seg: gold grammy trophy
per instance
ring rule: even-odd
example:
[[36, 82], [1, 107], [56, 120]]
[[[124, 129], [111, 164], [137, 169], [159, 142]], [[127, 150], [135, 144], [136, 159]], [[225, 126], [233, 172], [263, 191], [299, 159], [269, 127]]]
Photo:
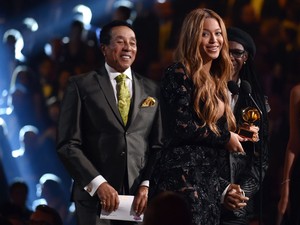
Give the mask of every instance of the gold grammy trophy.
[[255, 142], [259, 141], [258, 130], [258, 128], [254, 129], [255, 128], [254, 123], [255, 122], [260, 119], [260, 113], [257, 108], [252, 107], [248, 107], [244, 109], [243, 109], [241, 113], [242, 113], [242, 117], [245, 122], [238, 128], [238, 134], [243, 137], [249, 138], [251, 141]]

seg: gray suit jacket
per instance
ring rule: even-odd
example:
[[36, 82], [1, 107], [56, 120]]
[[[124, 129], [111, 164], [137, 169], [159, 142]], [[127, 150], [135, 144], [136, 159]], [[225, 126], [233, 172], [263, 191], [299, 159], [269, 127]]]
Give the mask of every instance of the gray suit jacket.
[[[133, 94], [127, 126], [124, 125], [117, 107], [116, 101], [107, 71], [103, 67], [99, 71], [95, 71], [85, 74], [72, 77], [69, 81], [65, 94], [61, 109], [58, 128], [57, 149], [58, 154], [66, 168], [74, 180], [73, 199], [86, 199], [91, 197], [83, 188], [91, 182], [98, 174], [102, 175], [119, 193], [124, 183], [124, 179], [128, 178], [127, 182], [131, 194], [135, 194], [135, 192], [142, 181], [150, 179], [151, 175], [157, 156], [162, 147], [162, 127], [159, 97], [159, 86], [152, 81], [132, 72], [133, 78]], [[154, 106], [141, 107], [147, 97], [152, 97], [156, 100]]]

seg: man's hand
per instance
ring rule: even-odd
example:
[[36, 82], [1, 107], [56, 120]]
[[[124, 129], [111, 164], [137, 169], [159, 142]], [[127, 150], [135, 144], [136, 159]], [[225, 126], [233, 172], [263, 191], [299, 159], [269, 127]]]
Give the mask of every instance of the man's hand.
[[246, 198], [242, 189], [241, 189], [239, 185], [234, 184], [230, 184], [224, 199], [224, 207], [228, 209], [229, 210], [233, 210], [240, 209], [246, 206], [248, 204], [246, 203], [249, 199], [247, 196]]
[[148, 187], [144, 186], [140, 186], [136, 195], [133, 202], [133, 208], [136, 214], [139, 216], [144, 212], [147, 206], [148, 196]]
[[119, 205], [119, 201], [118, 192], [110, 185], [106, 182], [104, 182], [99, 186], [97, 190], [97, 194], [100, 200], [101, 208], [106, 211], [110, 213], [111, 212], [117, 210], [117, 209]]

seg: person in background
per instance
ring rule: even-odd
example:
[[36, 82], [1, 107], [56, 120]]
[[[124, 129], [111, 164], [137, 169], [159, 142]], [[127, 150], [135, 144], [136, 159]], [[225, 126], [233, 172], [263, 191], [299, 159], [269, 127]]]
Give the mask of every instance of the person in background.
[[[266, 98], [264, 94], [255, 70], [254, 60], [256, 49], [255, 43], [248, 33], [236, 27], [228, 27], [227, 32], [229, 47], [229, 54], [234, 68], [232, 76], [232, 80], [240, 87], [243, 81], [247, 81], [251, 86], [253, 99], [257, 104], [257, 106], [253, 102], [247, 93], [241, 87], [238, 93], [233, 94], [231, 100], [231, 105], [237, 122], [237, 126], [242, 126], [245, 122], [242, 116], [242, 111], [246, 108], [250, 106], [255, 108], [259, 107], [261, 111], [260, 119], [254, 124], [258, 129], [259, 140], [243, 142], [242, 145], [246, 153], [245, 155], [236, 154], [225, 151], [220, 154], [221, 174], [221, 190], [223, 191], [222, 202], [221, 225], [234, 224], [249, 224], [249, 222], [255, 215], [260, 206], [258, 201], [255, 201], [255, 196], [261, 187], [264, 176], [268, 167], [268, 115], [269, 107], [266, 103]], [[230, 191], [238, 185], [249, 199], [246, 206], [242, 208], [236, 207], [240, 202], [245, 201], [237, 193]], [[254, 210], [254, 201], [257, 204]]]
[[70, 204], [69, 197], [64, 189], [63, 183], [62, 179], [54, 174], [49, 173], [42, 175], [39, 181], [40, 182], [36, 185], [37, 187], [37, 191], [36, 191], [38, 198], [33, 203], [32, 209], [33, 207], [34, 209], [37, 205], [44, 204], [48, 205], [50, 207], [55, 209], [60, 216], [64, 224], [65, 225], [70, 225], [73, 220], [73, 213], [69, 211], [70, 207]]
[[133, 6], [118, 5], [120, 6], [115, 6], [115, 8], [112, 15], [112, 20], [122, 20], [127, 22], [131, 24], [132, 24], [132, 17], [131, 19], [134, 9], [131, 7]]
[[3, 225], [13, 225], [8, 219], [1, 215], [0, 216], [0, 224]]
[[56, 210], [55, 208], [50, 207], [46, 205], [40, 204], [42, 205], [38, 205], [35, 210], [30, 217], [29, 224], [30, 225], [46, 224], [49, 225], [63, 225], [63, 223], [62, 219], [59, 214]]
[[[153, 191], [151, 191], [151, 196], [164, 191], [173, 191], [183, 196], [188, 201], [192, 216], [192, 224], [214, 225], [219, 223], [220, 215], [220, 189], [218, 165], [218, 155], [222, 148], [242, 154], [244, 151], [240, 142], [245, 140], [235, 133], [235, 121], [234, 116], [230, 108], [227, 87], [227, 82], [230, 78], [231, 64], [228, 48], [226, 29], [223, 21], [220, 16], [210, 9], [197, 8], [187, 15], [183, 23], [178, 45], [175, 51], [175, 62], [166, 69], [161, 88], [164, 104], [163, 111], [166, 116], [166, 126], [167, 130], [166, 135], [165, 148], [155, 170], [154, 180], [156, 184]], [[240, 207], [245, 206], [243, 202]]]
[[188, 203], [187, 203], [185, 198], [178, 194], [174, 192], [169, 191], [165, 191], [157, 195], [149, 204], [145, 212], [144, 219], [142, 225], [191, 225], [192, 219], [191, 214]]
[[300, 147], [300, 123], [299, 125], [300, 117], [300, 84], [296, 84], [290, 91], [290, 96], [289, 127], [290, 125], [289, 139], [287, 144], [284, 163], [283, 174], [280, 197], [278, 204], [278, 223], [279, 225], [284, 215], [286, 220], [287, 224], [300, 225], [299, 202], [300, 198], [299, 193], [299, 186], [300, 182], [299, 179], [300, 163], [299, 159]]
[[16, 180], [9, 185], [9, 201], [5, 203], [0, 206], [0, 215], [2, 215], [3, 216], [13, 224], [25, 224], [29, 219], [32, 213], [32, 211], [27, 205], [28, 195], [29, 189], [28, 184], [24, 182], [26, 181]]
[[10, 175], [7, 171], [5, 166], [8, 165], [5, 163], [10, 163], [11, 159], [11, 149], [8, 138], [8, 132], [7, 125], [4, 119], [0, 116], [0, 141], [1, 139], [0, 146], [0, 187], [1, 191], [0, 200], [0, 205], [9, 200], [8, 186], [7, 175]]
[[133, 224], [133, 222], [99, 220], [100, 209], [110, 213], [119, 208], [119, 195], [135, 195], [132, 207], [138, 216], [144, 212], [147, 204], [149, 183], [154, 165], [158, 154], [162, 148], [162, 140], [163, 136], [159, 96], [160, 96], [159, 87], [156, 83], [134, 72], [131, 68], [132, 63], [134, 62], [137, 50], [137, 40], [131, 25], [124, 21], [113, 21], [102, 27], [100, 38], [100, 46], [105, 59], [105, 65], [100, 69], [81, 75], [71, 77], [62, 102], [58, 125], [57, 152], [70, 175], [74, 180], [72, 199], [75, 201], [77, 225], [120, 224]]

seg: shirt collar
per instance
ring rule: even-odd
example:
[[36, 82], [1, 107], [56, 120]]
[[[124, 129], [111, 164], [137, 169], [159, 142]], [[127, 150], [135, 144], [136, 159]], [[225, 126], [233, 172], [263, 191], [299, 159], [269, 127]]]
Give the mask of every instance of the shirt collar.
[[[105, 62], [105, 67], [108, 72], [110, 79], [113, 80], [119, 75], [122, 73], [118, 72], [113, 68], [106, 63]], [[128, 77], [131, 81], [132, 79], [131, 67], [128, 68], [121, 74], [125, 74], [127, 77], [127, 79]]]

